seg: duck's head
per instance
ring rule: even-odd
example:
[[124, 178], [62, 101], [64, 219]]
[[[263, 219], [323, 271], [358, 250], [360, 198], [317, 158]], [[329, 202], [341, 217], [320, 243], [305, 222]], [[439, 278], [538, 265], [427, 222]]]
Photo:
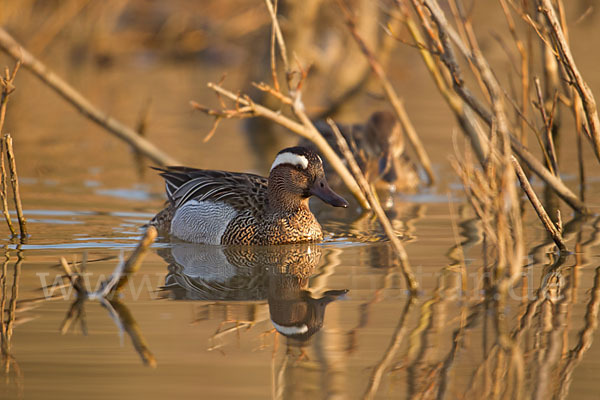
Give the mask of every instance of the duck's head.
[[329, 186], [326, 179], [321, 158], [313, 151], [305, 147], [297, 146], [281, 150], [277, 155], [271, 167], [269, 178], [269, 200], [275, 200], [280, 204], [285, 206], [298, 204], [314, 195], [326, 203], [336, 207], [348, 207], [348, 202], [332, 190]]
[[401, 127], [397, 119], [393, 113], [385, 111], [380, 111], [372, 114], [366, 125], [365, 134], [369, 139], [369, 145], [363, 146], [371, 151], [373, 158], [378, 160], [378, 176], [383, 177], [384, 181], [390, 183], [394, 183], [398, 178], [396, 171], [396, 163], [398, 159], [404, 152], [404, 141]]

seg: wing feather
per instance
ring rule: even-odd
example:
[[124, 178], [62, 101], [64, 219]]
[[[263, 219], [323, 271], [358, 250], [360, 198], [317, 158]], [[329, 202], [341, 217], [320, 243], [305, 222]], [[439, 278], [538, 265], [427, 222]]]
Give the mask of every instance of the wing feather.
[[204, 170], [185, 167], [168, 167], [164, 169], [156, 168], [164, 179], [167, 196], [174, 206], [178, 207], [190, 200], [224, 202], [239, 210], [246, 210], [261, 211], [266, 202], [267, 188], [267, 178], [252, 174], [210, 170]]

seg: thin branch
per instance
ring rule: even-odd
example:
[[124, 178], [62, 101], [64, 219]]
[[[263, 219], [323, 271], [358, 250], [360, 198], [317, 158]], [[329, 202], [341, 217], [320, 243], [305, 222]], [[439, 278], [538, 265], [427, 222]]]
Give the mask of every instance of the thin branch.
[[566, 38], [555, 11], [550, 0], [539, 0], [541, 11], [546, 18], [553, 34], [553, 38], [560, 54], [560, 60], [570, 76], [573, 80], [574, 85], [582, 101], [592, 141], [594, 145], [594, 150], [597, 158], [600, 160], [600, 121], [596, 107], [596, 103], [591, 90], [580, 73], [576, 65]]
[[548, 166], [550, 170], [554, 175], [558, 175], [558, 164], [554, 142], [552, 136], [552, 125], [551, 118], [547, 115], [544, 103], [545, 103], [542, 92], [539, 78], [536, 76], [534, 80], [535, 87], [538, 100], [538, 107], [540, 110], [545, 129], [544, 142], [543, 150], [548, 160]]
[[6, 67], [5, 73], [5, 77], [0, 76], [0, 86], [2, 87], [2, 91], [0, 99], [0, 135], [2, 132], [6, 113], [8, 98], [10, 94], [15, 90], [14, 81], [16, 74], [20, 67], [21, 63], [20, 61], [17, 61], [13, 70], [12, 75]]
[[9, 166], [11, 184], [13, 191], [14, 200], [19, 224], [21, 239], [25, 239], [27, 236], [26, 218], [24, 218], [19, 188], [19, 185], [16, 167], [16, 163], [12, 143], [12, 137], [7, 133], [2, 139], [6, 145], [6, 149]]
[[558, 247], [561, 252], [568, 252], [567, 248], [561, 233], [554, 224], [548, 215], [546, 211], [533, 190], [523, 170], [514, 156], [511, 156], [511, 160], [522, 188], [526, 194], [544, 226]]
[[142, 239], [134, 251], [127, 260], [127, 261], [118, 265], [108, 281], [103, 283], [99, 292], [94, 294], [100, 297], [106, 297], [120, 290], [127, 282], [130, 276], [139, 270], [143, 259], [149, 248], [157, 237], [157, 231], [155, 227], [149, 225]]
[[279, 24], [277, 20], [276, 11], [273, 6], [271, 0], [264, 0], [267, 7], [272, 20], [272, 24], [280, 51], [281, 56], [284, 64], [284, 70], [286, 71], [286, 75], [289, 71], [289, 65], [287, 57], [287, 51], [285, 43]]
[[499, 0], [502, 8], [513, 40], [521, 58], [520, 74], [521, 80], [521, 108], [520, 112], [523, 116], [521, 123], [520, 141], [524, 144], [526, 144], [525, 124], [528, 110], [529, 98], [529, 54], [523, 41], [518, 37], [514, 20], [509, 10], [505, 0]]
[[123, 140], [144, 155], [160, 165], [179, 165], [180, 163], [175, 159], [169, 156], [150, 142], [140, 136], [132, 129], [102, 112], [90, 102], [80, 93], [38, 60], [30, 53], [14, 40], [4, 29], [0, 28], [0, 48], [9, 55], [16, 60], [20, 60], [24, 66], [32, 72], [41, 80], [49, 86], [72, 105], [81, 113], [119, 138]]
[[[449, 88], [450, 85], [440, 71], [432, 56], [433, 50], [428, 50], [423, 44], [424, 40], [414, 21], [411, 17], [407, 8], [402, 2], [398, 2], [404, 17], [404, 22], [415, 42], [422, 45], [418, 46], [420, 54], [438, 89], [454, 113], [461, 126], [469, 137], [480, 162], [483, 165], [488, 156], [489, 150], [488, 139], [482, 131], [480, 124], [475, 120], [472, 110], [468, 107], [466, 107], [463, 99]], [[437, 49], [443, 48], [440, 42], [430, 29], [429, 21], [426, 20], [422, 12], [422, 8], [416, 10], [422, 24], [430, 35], [430, 42], [434, 47], [437, 54], [441, 54]]]
[[0, 138], [0, 200], [2, 203], [2, 211], [12, 236], [15, 236], [16, 234], [15, 228], [13, 226], [10, 215], [8, 209], [8, 192], [7, 177], [5, 165], [4, 161], [5, 159], [5, 141]]

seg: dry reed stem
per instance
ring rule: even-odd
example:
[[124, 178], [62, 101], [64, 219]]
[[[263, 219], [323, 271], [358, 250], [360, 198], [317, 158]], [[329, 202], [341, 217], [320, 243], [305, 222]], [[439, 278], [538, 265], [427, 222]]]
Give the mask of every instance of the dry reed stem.
[[80, 93], [52, 71], [13, 39], [4, 29], [0, 28], [0, 48], [13, 58], [21, 61], [23, 65], [37, 76], [43, 82], [49, 86], [78, 110], [79, 112], [127, 143], [135, 149], [159, 165], [179, 165], [176, 159], [172, 158], [147, 140], [141, 137], [132, 129], [101, 111], [90, 102]]
[[514, 156], [511, 156], [511, 160], [522, 188], [526, 194], [544, 226], [558, 247], [561, 252], [568, 252], [567, 248], [561, 233], [554, 224], [548, 215], [546, 211], [533, 190], [522, 168]]
[[583, 139], [584, 131], [582, 123], [583, 123], [583, 119], [581, 109], [578, 105], [581, 101], [578, 96], [573, 103], [572, 107], [574, 115], [576, 127], [576, 140], [578, 160], [579, 191], [579, 195], [582, 202], [585, 202], [585, 166], [583, 152]]
[[[13, 69], [12, 73], [6, 68], [4, 77], [0, 76], [0, 86], [2, 87], [2, 91], [0, 101], [0, 135], [2, 134], [9, 95], [14, 91], [14, 79], [21, 64], [18, 60]], [[11, 218], [8, 209], [8, 204], [7, 177], [4, 162], [4, 149], [5, 147], [3, 139], [0, 139], [0, 200], [2, 203], [2, 211], [12, 236], [16, 236], [16, 232], [12, 224]]]
[[356, 28], [353, 17], [348, 7], [344, 4], [343, 0], [337, 0], [338, 5], [345, 15], [347, 25], [351, 34], [368, 61], [371, 68], [380, 81], [386, 95], [395, 111], [398, 118], [408, 138], [418, 157], [420, 162], [428, 177], [428, 185], [433, 185], [435, 178], [429, 157], [407, 113], [402, 100], [398, 96], [387, 76], [384, 69], [373, 52], [359, 34]]
[[20, 67], [21, 63], [20, 61], [16, 61], [12, 74], [7, 67], [5, 70], [5, 77], [0, 76], [0, 86], [2, 87], [2, 91], [0, 99], [0, 135], [2, 131], [5, 119], [7, 104], [9, 95], [15, 90], [14, 82], [16, 74]]
[[[273, 8], [272, 23], [270, 41], [270, 64], [273, 84], [276, 92], [280, 92], [280, 87], [277, 74], [275, 45], [276, 37], [276, 30], [275, 26], [273, 22], [276, 21], [277, 7], [277, 0], [275, 0], [275, 4], [271, 7]], [[271, 3], [267, 0], [264, 1], [266, 2], [268, 9]]]
[[365, 194], [372, 209], [375, 213], [386, 234], [390, 240], [397, 255], [400, 261], [400, 265], [408, 286], [412, 294], [415, 295], [418, 289], [418, 285], [408, 259], [408, 256], [401, 242], [397, 237], [391, 224], [384, 211], [355, 160], [350, 150], [346, 141], [333, 120], [329, 119], [327, 121], [336, 137], [338, 146], [341, 152], [347, 161], [349, 166], [355, 177], [361, 189]]
[[[455, 90], [472, 109], [491, 127], [493, 121], [492, 113], [464, 87], [459, 68], [449, 41], [451, 39], [463, 56], [472, 61], [483, 71], [488, 71], [483, 78], [489, 90], [499, 88], [498, 84], [482, 56], [476, 49], [470, 50], [460, 38], [456, 32], [449, 24], [436, 1], [428, 0], [423, 0], [423, 4], [428, 8], [434, 21], [438, 27], [439, 39], [445, 51], [439, 57], [446, 66], [453, 77]], [[525, 162], [530, 169], [544, 181], [570, 206], [579, 213], [585, 214], [589, 212], [583, 202], [564, 184], [560, 178], [555, 176], [536, 159], [508, 129], [505, 122], [498, 126], [499, 133], [509, 136], [513, 152], [517, 154], [520, 159]]]
[[579, 213], [584, 214], [589, 214], [589, 211], [587, 207], [564, 183], [560, 177], [555, 176], [536, 159], [515, 137], [511, 135], [511, 141], [512, 149], [517, 156], [541, 179], [547, 184], [572, 208]]
[[[472, 50], [479, 49], [477, 40], [477, 36], [474, 31], [471, 21], [472, 19], [467, 16], [465, 12], [461, 1], [453, 0], [449, 0], [448, 2], [450, 6], [450, 11], [455, 22], [461, 38]], [[468, 65], [486, 101], [491, 102], [492, 99], [486, 84], [482, 76], [480, 68], [476, 66], [473, 59], [467, 59]]]
[[[260, 116], [271, 120], [299, 135], [313, 142], [317, 147], [323, 156], [329, 161], [340, 177], [348, 189], [357, 200], [360, 206], [364, 209], [370, 209], [369, 204], [355, 180], [342, 161], [332, 148], [312, 124], [301, 124], [279, 113], [261, 105], [253, 102], [248, 96], [243, 96], [237, 95], [221, 87], [220, 85], [210, 82], [207, 86], [217, 93], [230, 99], [238, 105], [244, 106], [242, 109], [214, 110], [192, 103], [192, 106], [209, 115], [218, 115], [227, 118], [244, 118]], [[295, 110], [300, 116], [305, 115], [299, 106]], [[294, 101], [288, 98], [290, 102]]]
[[9, 133], [2, 138], [6, 145], [6, 150], [8, 158], [11, 183], [13, 191], [15, 205], [20, 231], [20, 237], [23, 239], [27, 237], [27, 233], [26, 218], [24, 218], [19, 188], [19, 185], [16, 167], [16, 162], [13, 150], [12, 139]]
[[560, 23], [553, 6], [550, 0], [539, 0], [542, 14], [545, 16], [552, 32], [552, 36], [555, 44], [560, 55], [560, 60], [571, 79], [582, 101], [589, 129], [590, 138], [594, 146], [596, 156], [600, 161], [600, 121], [596, 107], [596, 103], [591, 90], [580, 73], [576, 65], [566, 38], [565, 33]]
[[547, 116], [544, 98], [543, 96], [539, 78], [536, 76], [534, 80], [535, 89], [538, 100], [538, 104], [544, 125], [544, 145], [542, 149], [547, 161], [548, 167], [554, 175], [558, 175], [559, 172], [558, 167], [558, 162], [552, 134], [552, 117]]
[[[403, 14], [405, 25], [418, 46], [420, 54], [438, 89], [454, 113], [459, 123], [469, 137], [480, 162], [483, 165], [488, 156], [489, 150], [488, 140], [485, 136], [480, 126], [475, 119], [472, 111], [469, 107], [465, 107], [464, 102], [460, 96], [450, 90], [451, 83], [447, 82], [444, 75], [440, 71], [432, 55], [432, 52], [423, 45], [425, 42], [413, 19], [410, 15], [406, 6], [402, 2], [398, 2]], [[428, 22], [425, 18], [420, 7], [417, 10], [421, 23], [431, 36], [433, 33]], [[441, 51], [441, 42], [434, 40], [433, 45], [440, 46], [440, 50], [436, 47], [436, 51]], [[413, 4], [419, 4], [413, 0]]]
[[8, 196], [7, 177], [4, 160], [5, 158], [5, 141], [0, 138], [0, 200], [2, 203], [2, 211], [12, 236], [16, 235], [15, 227], [14, 229], [8, 209]]
[[515, 22], [509, 10], [505, 0], [499, 0], [501, 6], [512, 38], [521, 58], [520, 68], [521, 86], [521, 106], [520, 113], [523, 117], [520, 128], [520, 139], [522, 144], [526, 146], [526, 118], [528, 113], [529, 97], [529, 53], [524, 43], [518, 36], [516, 29]]
[[105, 281], [102, 286], [103, 288], [101, 294], [105, 297], [117, 292], [127, 283], [130, 276], [140, 269], [142, 261], [151, 245], [157, 237], [157, 231], [155, 227], [149, 225], [142, 239], [134, 251], [129, 257], [126, 262], [119, 264], [108, 281]]
[[290, 76], [289, 72], [289, 64], [287, 56], [287, 50], [281, 29], [277, 17], [277, 12], [278, 4], [277, 0], [274, 0], [274, 5], [271, 0], [264, 0], [270, 15], [272, 28], [271, 37], [270, 54], [271, 70], [274, 88], [276, 92], [280, 92], [280, 85], [277, 77], [276, 58], [275, 43], [277, 42], [282, 60], [284, 65], [284, 69], [286, 76], [286, 80], [289, 89], [289, 80]]

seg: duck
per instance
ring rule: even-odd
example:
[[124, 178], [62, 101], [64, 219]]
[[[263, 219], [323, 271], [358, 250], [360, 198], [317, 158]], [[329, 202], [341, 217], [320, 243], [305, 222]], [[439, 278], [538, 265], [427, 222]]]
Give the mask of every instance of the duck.
[[277, 154], [267, 177], [246, 173], [199, 169], [178, 166], [156, 168], [164, 179], [168, 199], [165, 207], [149, 222], [161, 232], [186, 242], [222, 245], [270, 245], [321, 241], [324, 237], [321, 226], [309, 208], [309, 198], [314, 195], [329, 205], [336, 207], [348, 207], [348, 202], [331, 189], [326, 179], [322, 160], [316, 152], [307, 147], [297, 146], [283, 149]]
[[[397, 192], [413, 192], [417, 190], [421, 182], [416, 166], [405, 153], [405, 145], [403, 131], [394, 113], [387, 111], [377, 111], [372, 113], [365, 123], [349, 125], [337, 124], [340, 131], [348, 143], [351, 151], [368, 182], [375, 185], [379, 189], [386, 190], [392, 193]], [[320, 120], [314, 123], [316, 128], [327, 141], [334, 151], [341, 155], [337, 140], [329, 124]], [[325, 170], [330, 179], [332, 186], [336, 188], [342, 184], [331, 167], [326, 162]], [[306, 139], [302, 139], [298, 144], [316, 149]]]

